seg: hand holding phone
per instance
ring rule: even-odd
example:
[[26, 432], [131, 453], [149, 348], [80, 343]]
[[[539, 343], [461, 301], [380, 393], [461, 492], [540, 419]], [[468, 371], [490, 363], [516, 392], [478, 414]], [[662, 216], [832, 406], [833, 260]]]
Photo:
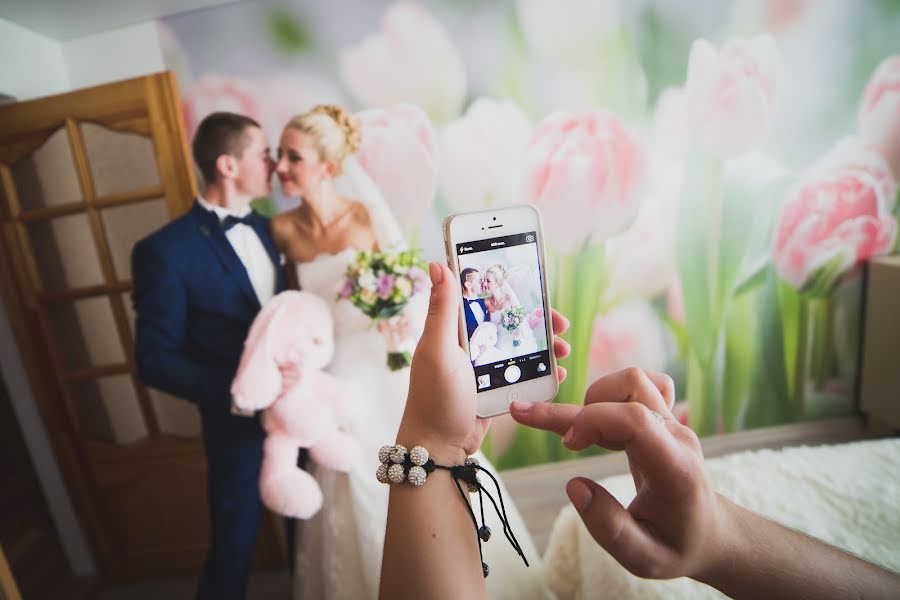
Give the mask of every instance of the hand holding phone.
[[553, 400], [558, 391], [557, 365], [554, 351], [542, 232], [539, 214], [532, 206], [521, 205], [473, 212], [452, 214], [444, 220], [444, 236], [449, 266], [459, 279], [462, 296], [460, 307], [460, 344], [468, 352], [478, 395], [477, 414], [483, 418], [508, 412], [509, 403], [516, 400], [537, 402]]

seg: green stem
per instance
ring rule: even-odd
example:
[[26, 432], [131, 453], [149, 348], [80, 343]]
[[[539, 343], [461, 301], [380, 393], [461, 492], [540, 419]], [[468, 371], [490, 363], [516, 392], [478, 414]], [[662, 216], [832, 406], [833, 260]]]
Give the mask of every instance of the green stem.
[[809, 332], [810, 310], [810, 301], [806, 298], [800, 297], [798, 308], [798, 332], [792, 391], [792, 415], [795, 420], [801, 418], [805, 409], [805, 389], [808, 376], [810, 339]]
[[714, 364], [703, 364], [695, 352], [691, 351], [688, 356], [686, 392], [688, 400], [688, 415], [690, 427], [700, 436], [710, 435], [716, 433], [716, 424], [717, 412], [716, 408], [717, 396], [717, 370]]
[[833, 327], [835, 302], [833, 298], [811, 300], [812, 305], [814, 329], [812, 335], [814, 340], [812, 349], [813, 357], [811, 361], [811, 373], [816, 391], [822, 391], [836, 364]]

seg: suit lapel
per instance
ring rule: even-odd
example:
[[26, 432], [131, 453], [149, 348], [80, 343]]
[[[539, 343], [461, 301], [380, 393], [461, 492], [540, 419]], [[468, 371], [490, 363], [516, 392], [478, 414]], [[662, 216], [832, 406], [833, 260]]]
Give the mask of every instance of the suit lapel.
[[194, 209], [198, 218], [198, 228], [201, 235], [206, 241], [240, 289], [256, 307], [260, 307], [259, 300], [253, 288], [245, 267], [229, 242], [220, 226], [216, 215], [202, 208], [199, 204], [195, 203]]

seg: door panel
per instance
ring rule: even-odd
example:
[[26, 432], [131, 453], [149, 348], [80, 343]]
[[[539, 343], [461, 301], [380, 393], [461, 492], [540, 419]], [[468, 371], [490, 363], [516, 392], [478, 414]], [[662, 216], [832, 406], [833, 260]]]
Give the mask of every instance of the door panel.
[[[188, 210], [196, 189], [172, 75], [160, 74], [0, 108], [0, 284], [40, 407], [84, 525], [104, 574], [117, 579], [149, 574], [199, 570], [209, 537], [200, 418], [194, 405], [144, 386], [136, 377], [134, 358], [134, 317], [129, 296], [131, 288], [130, 252], [136, 241]], [[257, 548], [257, 564], [272, 566], [285, 562], [275, 519], [267, 518]]]

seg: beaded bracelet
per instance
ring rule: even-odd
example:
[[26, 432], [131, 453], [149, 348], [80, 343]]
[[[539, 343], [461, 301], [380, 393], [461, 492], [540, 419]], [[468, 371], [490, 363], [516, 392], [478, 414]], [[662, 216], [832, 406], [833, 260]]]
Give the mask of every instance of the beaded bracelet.
[[[484, 562], [481, 544], [491, 538], [491, 529], [485, 524], [484, 507], [484, 495], [490, 500], [503, 526], [503, 530], [507, 539], [523, 560], [527, 568], [529, 563], [511, 529], [508, 520], [499, 483], [491, 472], [480, 466], [476, 458], [468, 457], [463, 465], [448, 466], [436, 464], [429, 456], [428, 450], [421, 446], [416, 446], [409, 450], [401, 444], [390, 446], [382, 446], [378, 451], [379, 465], [375, 474], [379, 482], [389, 484], [401, 484], [405, 481], [416, 487], [422, 486], [426, 483], [428, 475], [438, 469], [449, 471], [468, 511], [476, 530], [482, 564], [483, 576], [487, 577], [489, 573], [488, 565]], [[466, 483], [469, 493], [478, 493], [482, 524], [479, 528], [474, 512], [460, 484], [460, 480]], [[483, 486], [478, 478], [478, 471], [482, 471], [493, 481], [499, 500], [500, 506]]]

